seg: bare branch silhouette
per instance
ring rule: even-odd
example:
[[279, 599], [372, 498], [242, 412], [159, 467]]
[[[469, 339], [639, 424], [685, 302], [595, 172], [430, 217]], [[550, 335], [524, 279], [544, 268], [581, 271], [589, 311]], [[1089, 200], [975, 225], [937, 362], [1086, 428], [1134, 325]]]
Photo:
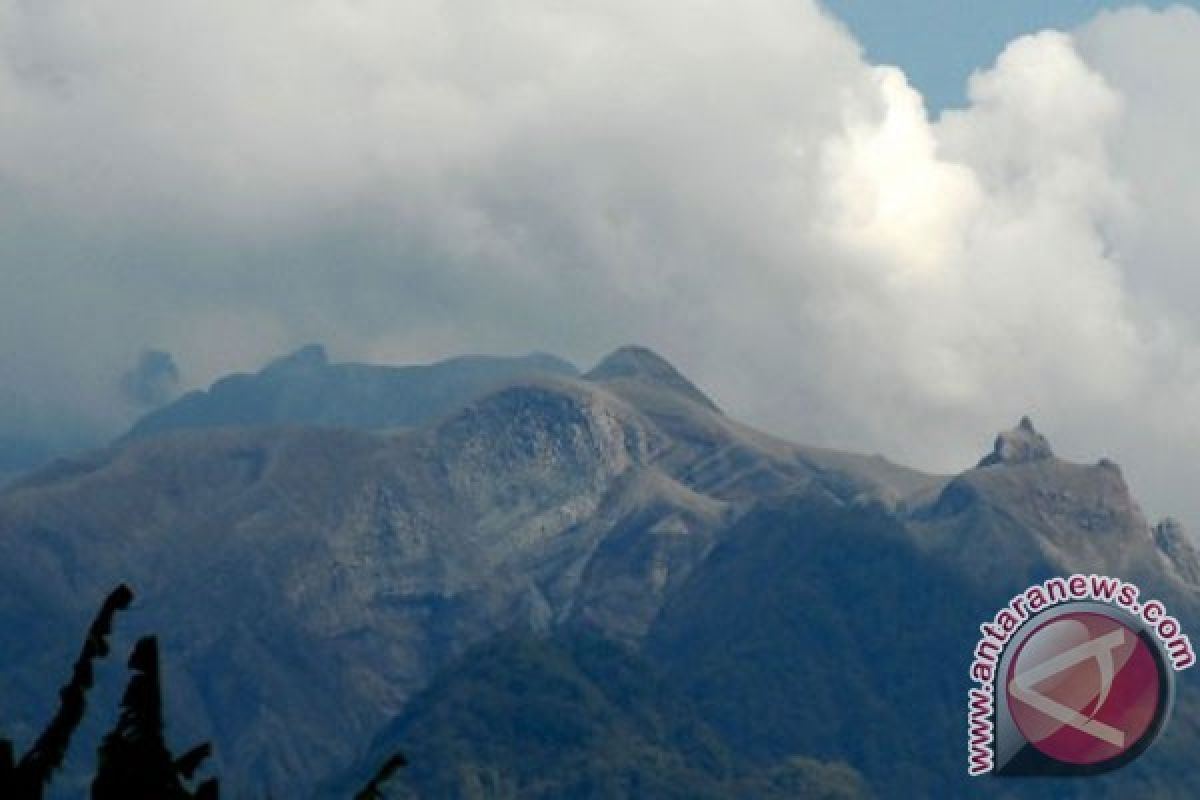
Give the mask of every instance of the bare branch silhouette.
[[83, 718], [86, 707], [86, 697], [94, 682], [93, 661], [106, 656], [110, 650], [107, 638], [111, 632], [115, 614], [128, 608], [133, 599], [133, 592], [123, 583], [109, 594], [90, 626], [80, 654], [74, 665], [71, 679], [60, 691], [60, 707], [29, 751], [14, 766], [12, 744], [6, 740], [0, 741], [0, 796], [17, 800], [40, 800], [55, 771], [61, 767], [71, 739]]
[[366, 786], [355, 795], [355, 800], [385, 800], [384, 796], [381, 791], [380, 786], [399, 770], [407, 765], [407, 758], [401, 753], [396, 753], [388, 759]]

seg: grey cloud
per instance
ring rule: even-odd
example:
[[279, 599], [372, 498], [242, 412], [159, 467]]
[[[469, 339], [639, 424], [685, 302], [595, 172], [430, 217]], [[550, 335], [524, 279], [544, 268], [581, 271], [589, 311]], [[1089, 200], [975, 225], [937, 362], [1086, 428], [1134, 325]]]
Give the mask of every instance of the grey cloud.
[[121, 376], [120, 387], [125, 399], [138, 409], [148, 409], [160, 406], [170, 401], [176, 396], [180, 380], [180, 373], [171, 355], [165, 351], [150, 349], [142, 351], [135, 366]]
[[1189, 421], [1200, 389], [1200, 349], [1191, 319], [1200, 291], [1188, 262], [1198, 234], [1193, 143], [1200, 133], [1179, 97], [1200, 79], [1198, 16], [1183, 10], [1105, 15], [1078, 33], [1024, 37], [972, 80], [970, 107], [932, 121], [900, 71], [866, 64], [855, 41], [812, 2], [695, 2], [467, 3], [132, 3], [7, 5], [0, 13], [0, 282], [0, 375], [19, 390], [0, 423], [29, 429], [80, 416], [95, 430], [120, 431], [131, 411], [111, 382], [142, 343], [154, 340], [188, 366], [189, 385], [258, 364], [302, 341], [325, 340], [335, 357], [412, 362], [458, 352], [552, 350], [584, 365], [614, 345], [634, 339], [663, 351], [734, 414], [808, 442], [876, 451], [938, 470], [975, 463], [996, 429], [1029, 411], [1067, 456], [1121, 460], [1152, 507], [1200, 521], [1200, 508], [1178, 480], [1200, 445], [1200, 424]]

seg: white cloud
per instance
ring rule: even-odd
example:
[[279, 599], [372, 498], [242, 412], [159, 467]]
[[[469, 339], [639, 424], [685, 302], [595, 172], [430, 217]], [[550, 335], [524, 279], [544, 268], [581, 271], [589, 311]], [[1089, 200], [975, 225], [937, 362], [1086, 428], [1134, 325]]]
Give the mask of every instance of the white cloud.
[[969, 107], [932, 121], [899, 70], [867, 64], [852, 37], [811, 3], [776, 0], [745, 2], [443, 2], [416, 4], [342, 0], [185, 2], [0, 3], [0, 375], [24, 391], [23, 405], [73, 414], [84, 396], [92, 414], [112, 421], [111, 379], [146, 345], [174, 352], [185, 378], [203, 382], [287, 345], [322, 338], [342, 357], [433, 357], [451, 351], [551, 349], [584, 362], [629, 339], [659, 347], [735, 412], [803, 440], [880, 451], [939, 470], [963, 467], [982, 451], [992, 430], [1029, 410], [1068, 454], [1091, 459], [1106, 451], [1124, 462], [1152, 508], [1200, 517], [1185, 476], [1200, 445], [1200, 425], [1188, 418], [1200, 390], [1197, 311], [1200, 186], [1190, 92], [1200, 76], [1200, 16], [1185, 10], [1106, 13], [1080, 31], [1022, 37], [971, 81]]

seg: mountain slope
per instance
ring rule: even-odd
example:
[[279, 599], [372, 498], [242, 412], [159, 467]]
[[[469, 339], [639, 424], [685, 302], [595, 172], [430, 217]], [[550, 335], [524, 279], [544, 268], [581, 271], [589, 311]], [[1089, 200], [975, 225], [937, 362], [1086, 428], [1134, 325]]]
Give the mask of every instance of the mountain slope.
[[[1182, 619], [1200, 619], [1197, 594], [1174, 565], [1194, 563], [1195, 555], [1183, 534], [1161, 527], [1152, 535], [1114, 464], [1076, 465], [1055, 459], [1047, 444], [1027, 421], [1000, 436], [994, 453], [923, 502], [918, 495], [899, 511], [882, 505], [848, 506], [810, 495], [762, 505], [741, 519], [660, 612], [648, 637], [647, 653], [696, 704], [702, 715], [741, 757], [768, 762], [790, 751], [846, 760], [887, 796], [989, 796], [993, 793], [1024, 797], [1187, 797], [1197, 788], [1185, 769], [1186, 753], [1200, 743], [1200, 692], [1185, 680], [1180, 682], [1176, 720], [1152, 751], [1126, 770], [1086, 782], [1003, 784], [968, 782], [963, 774], [964, 705], [968, 667], [979, 629], [1012, 595], [1045, 578], [1080, 571], [1123, 576], [1164, 601]], [[1039, 440], [1038, 448], [1011, 447], [1016, 436]]]
[[[963, 763], [965, 679], [979, 627], [1012, 595], [1031, 583], [1081, 567], [1118, 575], [1134, 569], [1140, 582], [1188, 620], [1200, 616], [1194, 592], [1173, 565], [1196, 555], [1176, 526], [1159, 525], [1152, 537], [1112, 464], [1090, 467], [1054, 460], [1048, 445], [1036, 451], [1010, 450], [1011, 437], [1002, 433], [998, 450], [1019, 454], [988, 461], [953, 480], [939, 493], [919, 492], [895, 507], [883, 502], [848, 502], [830, 493], [803, 493], [766, 499], [722, 531], [714, 547], [668, 595], [641, 644], [645, 674], [664, 675], [671, 692], [682, 695], [728, 751], [730, 761], [743, 774], [765, 771], [795, 755], [845, 761], [859, 769], [879, 796], [1118, 797], [1190, 797], [1196, 791], [1186, 766], [1200, 738], [1200, 692], [1181, 682], [1175, 719], [1153, 751], [1123, 771], [1084, 782], [1060, 781], [991, 782], [966, 779]], [[421, 741], [428, 732], [405, 715], [382, 733], [374, 754]], [[493, 703], [518, 707], [526, 696], [501, 679], [490, 682]], [[439, 775], [464, 752], [452, 748], [417, 751]], [[540, 755], [540, 769], [552, 773], [573, 763], [569, 746]], [[721, 796], [766, 796], [763, 789], [723, 786]], [[986, 547], [1002, 542], [1008, 548], [995, 556]], [[1086, 533], [1093, 537], [1085, 544], [1071, 540]], [[496, 761], [512, 765], [518, 754]], [[1033, 432], [1026, 421], [1015, 432]], [[959, 499], [964, 484], [973, 490]]]
[[[997, 457], [952, 478], [927, 475], [872, 457], [807, 448], [754, 431], [729, 418], [657, 355], [620, 351], [583, 378], [544, 373], [493, 385], [473, 398], [446, 397], [427, 406], [425, 421], [403, 431], [337, 429], [314, 425], [218, 427], [138, 436], [36, 472], [0, 494], [0, 653], [22, 654], [0, 667], [6, 707], [5, 732], [24, 742], [55, 692], [61, 666], [97, 599], [122, 580], [138, 589], [137, 629], [159, 632], [168, 673], [167, 709], [179, 740], [214, 739], [216, 770], [242, 793], [295, 796], [360, 756], [363, 745], [439, 675], [460, 674], [469, 648], [514, 627], [550, 634], [583, 629], [643, 650], [653, 670], [662, 670], [734, 754], [781, 786], [798, 777], [781, 762], [794, 757], [847, 760], [885, 795], [897, 787], [932, 793], [962, 756], [961, 700], [974, 627], [1031, 580], [1080, 566], [1141, 581], [1186, 619], [1200, 612], [1188, 570], [1199, 563], [1181, 533], [1146, 523], [1114, 465], [1083, 466], [1060, 461], [1026, 424], [996, 447]], [[1160, 751], [1178, 754], [1200, 743], [1200, 731], [1179, 723]], [[923, 703], [925, 728], [909, 732], [913, 696]], [[670, 742], [650, 740], [647, 749], [673, 760]], [[885, 766], [892, 751], [904, 768], [889, 780]], [[91, 730], [74, 750], [89, 764]]]
[[752, 796], [766, 800], [796, 796], [795, 789], [802, 785], [806, 796], [840, 800], [866, 797], [865, 785], [851, 769], [800, 759], [769, 771], [746, 773], [683, 697], [633, 652], [595, 637], [572, 635], [548, 639], [508, 633], [471, 650], [414, 699], [404, 715], [379, 735], [359, 769], [324, 790], [321, 797], [346, 797], [386, 757], [402, 747], [411, 765], [385, 786], [389, 797], [485, 798], [584, 798], [639, 797], [692, 799]]
[[[0, 581], [28, 588], [20, 597], [0, 597], [0, 649], [19, 653], [24, 613], [41, 607], [55, 619], [85, 618], [93, 601], [121, 580], [137, 588], [144, 627], [160, 632], [165, 662], [175, 666], [167, 701], [182, 738], [215, 739], [217, 769], [245, 791], [291, 793], [342, 763], [438, 671], [471, 645], [515, 624], [542, 628], [579, 623], [631, 642], [643, 636], [660, 607], [735, 520], [766, 494], [815, 493], [848, 501], [895, 491], [853, 469], [857, 456], [826, 465], [821, 454], [753, 433], [655, 372], [631, 384], [543, 375], [498, 386], [464, 405], [440, 408], [425, 425], [395, 433], [310, 427], [179, 430], [131, 438], [102, 451], [59, 462], [0, 493]], [[18, 665], [11, 705], [24, 732], [54, 688], [52, 675], [40, 671], [67, 655], [52, 648]]]
[[1179, 573], [1170, 560], [1194, 558], [1194, 552], [1182, 537], [1168, 556], [1131, 494], [1118, 466], [1106, 458], [1093, 465], [1074, 464], [1055, 457], [1048, 443], [1026, 418], [1015, 428], [1000, 434], [992, 451], [979, 465], [950, 480], [937, 494], [926, 495], [924, 503], [914, 503], [905, 521], [925, 547], [959, 564], [959, 568], [988, 585], [1003, 584], [1008, 575], [1032, 569], [1042, 560], [1065, 572], [1102, 572], [1148, 583], [1146, 588], [1177, 588]]

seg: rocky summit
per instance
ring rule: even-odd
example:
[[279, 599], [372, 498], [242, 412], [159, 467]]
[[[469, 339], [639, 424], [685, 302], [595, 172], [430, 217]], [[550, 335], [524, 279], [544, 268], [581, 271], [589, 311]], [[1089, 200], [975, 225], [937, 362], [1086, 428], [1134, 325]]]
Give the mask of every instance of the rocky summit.
[[[628, 346], [581, 375], [560, 359], [467, 359], [411, 370], [330, 364], [322, 349], [307, 348], [253, 376], [234, 376], [150, 416], [110, 447], [55, 463], [0, 492], [0, 680], [3, 734], [26, 743], [46, 714], [94, 607], [117, 582], [134, 585], [139, 601], [117, 630], [118, 650], [146, 631], [160, 634], [172, 738], [214, 741], [214, 765], [233, 796], [340, 796], [391, 748], [424, 755], [394, 786], [398, 796], [594, 796], [598, 786], [669, 763], [689, 796], [785, 796], [806, 784], [840, 796], [936, 796], [941, 775], [962, 773], [961, 687], [976, 625], [1034, 577], [1066, 571], [1099, 571], [1142, 581], [1182, 611], [1196, 608], [1197, 553], [1177, 525], [1148, 525], [1114, 464], [1080, 465], [1059, 460], [1027, 419], [997, 438], [992, 454], [958, 476], [929, 475], [882, 459], [797, 445], [738, 424], [657, 353]], [[82, 731], [60, 785], [69, 796], [89, 767], [103, 720]], [[1200, 741], [1182, 724], [1143, 763], [1162, 766]], [[557, 727], [547, 740], [506, 726], [517, 707], [540, 709], [529, 724]], [[98, 706], [117, 691], [115, 675], [100, 675]], [[538, 753], [536, 771], [511, 763], [531, 747]], [[504, 746], [488, 743], [489, 731], [508, 731]], [[589, 763], [587, 787], [579, 782], [579, 758]]]
[[1000, 433], [997, 437], [992, 451], [979, 462], [979, 468], [1002, 464], [1016, 464], [1027, 463], [1053, 457], [1053, 452], [1046, 438], [1036, 431], [1030, 418], [1026, 416], [1021, 418], [1016, 428]]

